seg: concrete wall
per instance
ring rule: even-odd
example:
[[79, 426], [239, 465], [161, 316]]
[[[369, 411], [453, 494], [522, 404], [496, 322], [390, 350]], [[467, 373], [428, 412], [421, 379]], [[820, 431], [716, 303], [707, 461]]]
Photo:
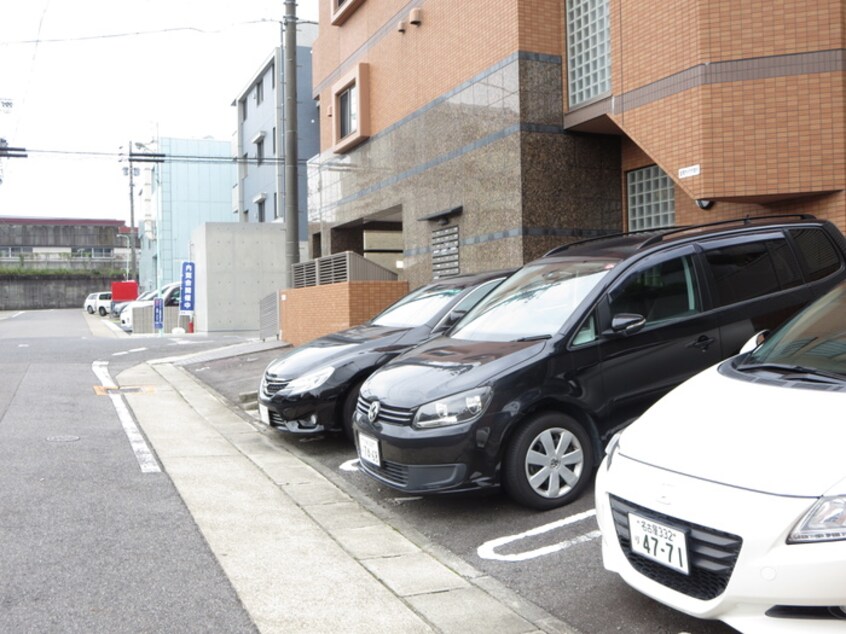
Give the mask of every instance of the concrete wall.
[[111, 290], [111, 281], [121, 281], [103, 277], [58, 276], [14, 276], [0, 275], [0, 310], [32, 310], [56, 308], [71, 308], [78, 307], [82, 309], [85, 299], [90, 293]]
[[274, 223], [206, 223], [194, 231], [192, 238], [192, 258], [196, 264], [196, 306], [194, 323], [196, 332], [259, 332], [260, 299], [287, 285], [284, 273], [284, 251], [285, 233], [283, 225]]
[[367, 321], [408, 293], [408, 283], [403, 281], [354, 281], [348, 282], [285, 290], [280, 296], [281, 338], [293, 345], [299, 345], [323, 335], [349, 328]]

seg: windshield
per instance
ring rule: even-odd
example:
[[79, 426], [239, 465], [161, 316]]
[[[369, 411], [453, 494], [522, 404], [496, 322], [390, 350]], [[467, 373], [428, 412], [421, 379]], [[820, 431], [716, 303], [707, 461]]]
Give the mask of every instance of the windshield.
[[762, 364], [779, 364], [846, 376], [846, 321], [843, 316], [846, 312], [846, 285], [841, 284], [806, 309], [777, 331], [758, 348], [748, 356], [740, 367]]
[[551, 336], [557, 333], [586, 296], [616, 264], [617, 260], [601, 260], [572, 261], [527, 265], [495, 289], [460, 322], [450, 336], [457, 339], [488, 341], [512, 341], [520, 339]]
[[371, 323], [380, 326], [410, 328], [426, 323], [448, 305], [455, 296], [461, 293], [463, 289], [454, 287], [446, 287], [442, 285], [425, 286], [406, 296], [373, 319]]

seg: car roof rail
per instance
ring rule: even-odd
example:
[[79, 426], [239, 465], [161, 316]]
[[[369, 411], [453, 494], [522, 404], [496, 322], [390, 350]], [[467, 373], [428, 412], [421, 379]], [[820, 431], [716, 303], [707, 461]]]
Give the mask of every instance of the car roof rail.
[[554, 255], [567, 250], [572, 247], [603, 240], [614, 238], [624, 237], [646, 233], [653, 233], [663, 231], [668, 231], [678, 228], [673, 226], [665, 226], [626, 232], [618, 232], [610, 233], [583, 239], [557, 246], [545, 253], [543, 257]]
[[748, 215], [742, 218], [738, 218], [673, 228], [651, 237], [641, 244], [639, 248], [644, 248], [661, 241], [668, 236], [688, 231], [721, 226], [740, 223], [744, 225], [749, 225], [753, 222], [792, 218], [803, 220], [813, 220], [817, 219], [815, 215], [803, 213], [796, 213], [792, 214], [776, 214], [760, 216], [752, 216]]

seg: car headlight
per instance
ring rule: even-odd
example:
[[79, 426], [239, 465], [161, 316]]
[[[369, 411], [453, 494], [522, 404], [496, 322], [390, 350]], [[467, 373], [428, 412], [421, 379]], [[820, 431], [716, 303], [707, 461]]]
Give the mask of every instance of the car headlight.
[[827, 541], [846, 540], [846, 496], [821, 497], [791, 532], [788, 538], [787, 543], [809, 543]]
[[457, 394], [422, 405], [417, 411], [413, 420], [413, 426], [424, 429], [472, 422], [480, 418], [490, 403], [492, 396], [492, 391], [490, 387], [484, 387]]
[[284, 389], [285, 392], [291, 395], [307, 392], [318, 387], [327, 381], [333, 373], [335, 368], [331, 366], [327, 366], [305, 374], [291, 381]]

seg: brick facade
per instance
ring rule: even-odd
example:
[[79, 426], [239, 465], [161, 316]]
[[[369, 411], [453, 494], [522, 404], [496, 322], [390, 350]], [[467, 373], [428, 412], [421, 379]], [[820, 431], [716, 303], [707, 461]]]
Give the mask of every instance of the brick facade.
[[349, 282], [298, 288], [285, 289], [280, 297], [280, 313], [281, 339], [296, 346], [321, 336], [349, 328], [367, 321], [408, 293], [408, 283], [400, 281], [353, 281]]

